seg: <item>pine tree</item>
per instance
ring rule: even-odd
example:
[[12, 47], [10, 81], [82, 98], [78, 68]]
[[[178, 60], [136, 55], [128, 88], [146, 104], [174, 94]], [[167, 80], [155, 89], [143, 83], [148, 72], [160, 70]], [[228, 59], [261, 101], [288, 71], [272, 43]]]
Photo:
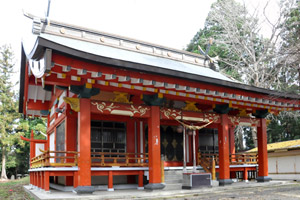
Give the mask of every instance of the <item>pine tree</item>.
[[18, 122], [19, 114], [17, 108], [17, 97], [13, 87], [17, 83], [12, 83], [11, 78], [12, 77], [14, 64], [13, 63], [13, 53], [10, 47], [5, 45], [0, 48], [0, 147], [2, 156], [1, 157], [2, 166], [1, 171], [1, 179], [7, 179], [6, 170], [7, 159], [7, 155], [12, 153], [14, 150], [14, 144], [20, 139], [19, 135], [15, 131]]

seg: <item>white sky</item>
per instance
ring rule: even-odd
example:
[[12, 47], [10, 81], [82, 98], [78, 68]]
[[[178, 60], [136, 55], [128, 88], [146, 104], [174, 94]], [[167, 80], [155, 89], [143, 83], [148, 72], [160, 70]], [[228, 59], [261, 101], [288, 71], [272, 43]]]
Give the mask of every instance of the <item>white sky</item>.
[[[211, 5], [215, 0], [207, 0], [203, 1], [199, 0], [51, 0], [50, 15], [50, 19], [72, 24], [129, 37], [178, 49], [184, 49], [189, 42], [196, 33], [203, 25], [206, 17]], [[10, 43], [15, 53], [16, 63], [16, 70], [19, 70], [21, 40], [23, 33], [30, 33], [31, 29], [31, 24], [30, 20], [24, 17], [22, 10], [44, 18], [47, 8], [48, 0], [0, 0], [0, 25], [1, 29], [0, 34], [0, 46]]]
[[[215, 0], [51, 0], [50, 19], [115, 34], [129, 37], [161, 45], [178, 49], [184, 49], [199, 29], [203, 26], [211, 5]], [[16, 71], [19, 71], [21, 39], [23, 34], [31, 32], [31, 21], [23, 16], [22, 10], [44, 18], [47, 8], [48, 0], [0, 0], [0, 46], [10, 43], [15, 53], [16, 66], [15, 64]], [[245, 0], [254, 5], [262, 4], [262, 0]]]

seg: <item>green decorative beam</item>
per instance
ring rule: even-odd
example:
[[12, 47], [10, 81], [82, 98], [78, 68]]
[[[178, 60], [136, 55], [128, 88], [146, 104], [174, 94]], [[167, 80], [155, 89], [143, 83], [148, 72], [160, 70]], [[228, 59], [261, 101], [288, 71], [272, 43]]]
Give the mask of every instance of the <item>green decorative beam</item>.
[[49, 115], [50, 113], [50, 111], [48, 110], [40, 110], [40, 113], [43, 115]]
[[213, 111], [219, 114], [227, 114], [233, 109], [228, 105], [230, 104], [216, 104], [214, 108], [213, 107]]
[[142, 99], [145, 103], [146, 105], [153, 106], [162, 106], [165, 101], [165, 99], [162, 95], [162, 94], [146, 95], [145, 93], [143, 96], [142, 94]]
[[257, 118], [265, 118], [269, 113], [268, 109], [263, 109], [265, 110], [256, 110], [255, 113], [253, 113], [251, 114]]
[[92, 96], [96, 95], [100, 93], [100, 89], [98, 88], [93, 88], [91, 84], [87, 83], [84, 85], [78, 85], [80, 86], [75, 85], [71, 85], [69, 88], [71, 92], [77, 94], [78, 96], [78, 98], [90, 98]]
[[69, 88], [65, 86], [61, 86], [57, 85], [55, 87], [58, 89], [63, 90], [67, 90]]
[[51, 92], [53, 89], [53, 85], [45, 85], [43, 88], [44, 90], [49, 91]]

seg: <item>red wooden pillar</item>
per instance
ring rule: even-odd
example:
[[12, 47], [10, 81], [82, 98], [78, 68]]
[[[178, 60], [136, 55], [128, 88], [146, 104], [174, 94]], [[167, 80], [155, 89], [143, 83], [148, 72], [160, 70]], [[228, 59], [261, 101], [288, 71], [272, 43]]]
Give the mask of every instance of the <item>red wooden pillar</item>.
[[74, 179], [73, 177], [73, 187], [76, 188], [78, 187], [78, 173], [76, 170], [73, 175]]
[[41, 179], [40, 172], [36, 172], [37, 182], [38, 189], [39, 188], [41, 188]]
[[45, 191], [49, 191], [50, 186], [48, 185], [50, 185], [49, 176], [49, 171], [45, 171], [44, 174], [44, 189]]
[[[126, 141], [127, 143], [126, 148], [127, 148], [126, 152], [129, 153], [135, 153], [135, 139], [136, 123], [138, 123], [134, 120], [131, 119], [127, 121], [126, 126]], [[135, 177], [134, 175], [128, 175], [127, 178], [127, 183], [130, 184], [134, 184], [136, 182]], [[135, 162], [134, 160], [130, 160], [129, 162]], [[133, 155], [128, 155], [133, 157], [135, 156]]]
[[267, 134], [266, 119], [262, 118], [260, 120], [260, 125], [261, 126], [257, 127], [257, 133], [258, 151], [258, 166], [259, 164], [258, 171], [258, 176], [256, 180], [259, 182], [266, 182], [271, 180], [270, 176], [269, 178], [268, 175], [268, 161], [267, 142]]
[[81, 186], [91, 186], [91, 132], [91, 104], [90, 99], [82, 98], [80, 98], [80, 110], [78, 113], [78, 125], [79, 133], [78, 140], [79, 138], [78, 144], [79, 148], [78, 171], [78, 185]]
[[230, 145], [230, 154], [235, 154], [235, 138], [234, 131], [234, 127], [230, 127], [229, 130]]
[[31, 172], [31, 175], [29, 176], [32, 176], [32, 182], [33, 180], [32, 184], [35, 186], [37, 186], [36, 181], [35, 172]]
[[138, 189], [144, 189], [143, 184], [143, 179], [144, 171], [140, 170], [139, 172], [138, 181]]
[[141, 126], [140, 125], [140, 121], [136, 121], [136, 125], [137, 135], [137, 153], [141, 153], [141, 147], [140, 138], [140, 134], [141, 130], [140, 132]]
[[[237, 161], [235, 159], [235, 137], [234, 133], [235, 127], [233, 126], [232, 125], [229, 129], [229, 133], [230, 145], [229, 143], [230, 148], [229, 153], [230, 151], [231, 161], [233, 162]], [[231, 171], [230, 174], [230, 178], [236, 178], [236, 173], [235, 171]]]
[[234, 132], [234, 128], [233, 126], [229, 128], [229, 134], [230, 144], [229, 142], [230, 149], [229, 153], [230, 153], [232, 163], [233, 162], [235, 162], [235, 154], [234, 156], [235, 152], [235, 137]]
[[[75, 112], [71, 110], [69, 105], [67, 105], [66, 118], [66, 123], [65, 128], [66, 126], [66, 150], [69, 151], [77, 151], [76, 145], [77, 135], [77, 119], [75, 115]], [[73, 178], [75, 177], [70, 176], [66, 176], [66, 183], [64, 183], [68, 186], [72, 186], [73, 184]], [[74, 159], [67, 159], [67, 162], [74, 162]], [[67, 154], [67, 156], [72, 157], [75, 155], [73, 154]]]
[[41, 183], [41, 189], [44, 189], [44, 172], [40, 171], [42, 172], [39, 172], [40, 179]]
[[246, 168], [244, 168], [243, 176], [243, 180], [246, 182], [248, 182], [248, 169]]
[[34, 172], [35, 186], [38, 187], [38, 180], [37, 173], [39, 172]]
[[233, 183], [232, 182], [232, 180], [230, 178], [230, 172], [229, 153], [229, 134], [228, 119], [228, 115], [226, 114], [220, 114], [221, 120], [221, 122], [218, 127], [218, 135], [219, 155], [219, 185], [222, 186]]
[[109, 171], [108, 174], [108, 191], [114, 191], [113, 184], [113, 176], [112, 171]]
[[[35, 157], [35, 142], [31, 141], [30, 144], [30, 169], [32, 165], [31, 163], [32, 159], [33, 158]], [[32, 129], [31, 132], [31, 138], [29, 139], [34, 140], [34, 134]]]
[[150, 114], [150, 118], [148, 120], [148, 141], [149, 163], [149, 184], [145, 185], [145, 188], [153, 190], [154, 189], [161, 189], [165, 187], [163, 186], [166, 186], [161, 183], [161, 162], [160, 141], [160, 110], [159, 106], [151, 106]]
[[29, 172], [30, 176], [30, 184], [33, 185], [34, 185], [34, 179], [33, 172]]

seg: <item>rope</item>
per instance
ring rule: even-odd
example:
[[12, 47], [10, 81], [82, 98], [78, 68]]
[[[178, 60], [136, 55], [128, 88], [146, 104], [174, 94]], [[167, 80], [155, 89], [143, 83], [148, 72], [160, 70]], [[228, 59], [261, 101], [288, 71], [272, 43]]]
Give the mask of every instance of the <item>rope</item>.
[[212, 123], [214, 122], [212, 121], [208, 122], [208, 123], [201, 126], [190, 125], [186, 124], [185, 123], [180, 121], [177, 119], [173, 117], [174, 119], [175, 120], [186, 128], [192, 130], [199, 130], [203, 128], [204, 128]]

